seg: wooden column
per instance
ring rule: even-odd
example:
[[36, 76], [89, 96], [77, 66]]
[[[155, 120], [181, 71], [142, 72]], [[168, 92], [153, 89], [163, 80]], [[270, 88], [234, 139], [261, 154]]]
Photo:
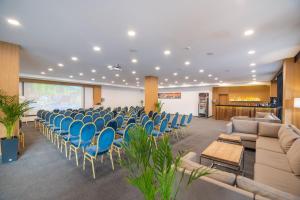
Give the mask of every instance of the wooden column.
[[158, 101], [158, 78], [153, 76], [145, 76], [145, 81], [144, 79], [145, 85], [144, 84], [145, 93], [145, 112], [147, 113], [152, 110], [153, 111], [155, 111], [155, 105]]
[[[20, 50], [19, 46], [14, 44], [3, 42], [0, 41], [0, 89], [5, 92], [9, 95], [18, 95], [19, 93], [19, 50]], [[0, 137], [5, 137], [6, 132], [4, 127], [0, 124]]]
[[101, 103], [101, 86], [100, 86], [96, 85], [98, 86], [93, 86], [93, 105], [97, 105], [97, 104]]

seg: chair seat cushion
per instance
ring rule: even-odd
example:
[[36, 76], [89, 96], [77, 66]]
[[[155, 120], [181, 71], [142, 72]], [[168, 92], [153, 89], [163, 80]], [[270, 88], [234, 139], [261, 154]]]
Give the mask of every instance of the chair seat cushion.
[[97, 152], [97, 147], [95, 144], [94, 146], [90, 146], [85, 149], [85, 152], [92, 156], [100, 155], [104, 154], [108, 152], [108, 150], [104, 150], [98, 149], [98, 150]]
[[245, 133], [233, 132], [232, 135], [236, 135], [241, 137], [241, 140], [252, 141], [254, 141], [255, 142], [257, 138], [257, 136], [258, 135]]
[[114, 145], [120, 148], [121, 148], [121, 144], [123, 140], [123, 138], [119, 138], [113, 141], [113, 143]]
[[265, 137], [259, 136], [257, 140], [256, 141], [256, 149], [263, 149], [279, 153], [284, 153], [284, 152], [280, 146], [279, 140], [276, 138]]
[[90, 145], [91, 142], [89, 141], [81, 141], [79, 145], [79, 139], [78, 138], [76, 139], [70, 139], [71, 146], [72, 145], [74, 145], [76, 147], [84, 147], [84, 148]]
[[171, 132], [172, 130], [172, 129], [167, 127], [165, 130], [167, 132]]
[[[68, 141], [72, 139], [75, 140], [73, 139], [77, 139], [80, 137], [78, 136], [74, 136], [64, 135], [63, 138], [65, 141]], [[70, 138], [69, 139], [69, 137], [70, 137]]]
[[161, 132], [157, 130], [153, 130], [151, 134], [156, 137], [161, 136], [163, 134]]

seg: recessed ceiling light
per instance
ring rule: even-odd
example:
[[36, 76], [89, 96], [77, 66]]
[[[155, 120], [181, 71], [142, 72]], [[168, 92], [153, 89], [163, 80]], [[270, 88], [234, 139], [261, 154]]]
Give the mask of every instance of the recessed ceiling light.
[[112, 84], [116, 82], [115, 81], [111, 81]]
[[215, 77], [214, 80], [218, 80], [218, 77]]
[[193, 82], [197, 82], [196, 78], [195, 80], [194, 78]]
[[168, 82], [168, 79], [166, 78], [163, 80], [166, 82]]
[[45, 72], [41, 72], [42, 76], [43, 75], [47, 74]]
[[176, 84], [179, 82], [177, 81], [173, 82]]
[[136, 35], [136, 32], [132, 30], [130, 30], [127, 32], [128, 36], [133, 37]]
[[256, 73], [256, 70], [251, 70], [252, 73]]
[[69, 78], [73, 78], [73, 75], [70, 75]]
[[79, 76], [83, 76], [84, 75], [81, 71], [81, 73], [79, 73]]
[[7, 22], [11, 25], [16, 26], [20, 26], [21, 25], [19, 21], [15, 19], [9, 18], [8, 17]]
[[208, 74], [208, 77], [212, 77], [212, 74]]
[[133, 63], [137, 63], [139, 61], [136, 59], [132, 59], [131, 62]]
[[256, 81], [256, 78], [251, 79], [254, 81]]
[[95, 81], [95, 78], [90, 79], [93, 81]]
[[204, 82], [202, 80], [200, 84], [204, 84]]
[[61, 67], [65, 67], [64, 66], [62, 63], [58, 63], [57, 66]]
[[101, 51], [101, 48], [97, 46], [94, 46], [93, 49], [95, 51]]
[[221, 80], [218, 82], [223, 83], [223, 81]]
[[190, 78], [187, 76], [185, 76], [186, 81], [188, 79]]
[[250, 29], [248, 31], [247, 29], [244, 33], [245, 36], [249, 36], [253, 34], [254, 32], [254, 30]]
[[257, 63], [250, 63], [250, 67], [251, 65], [252, 67], [257, 65], [255, 64]]
[[166, 55], [170, 55], [171, 53], [171, 51], [169, 50], [165, 50], [164, 53]]
[[91, 70], [92, 73], [96, 73], [96, 70], [94, 69]]
[[248, 53], [250, 55], [252, 55], [256, 53], [256, 51], [254, 50], [249, 50]]
[[200, 68], [199, 73], [203, 73], [204, 71], [205, 70], [201, 69]]
[[119, 74], [115, 74], [116, 77], [119, 77]]
[[251, 76], [254, 78], [257, 76], [254, 74]]
[[76, 57], [71, 57], [71, 60], [76, 61], [78, 61], [78, 58]]
[[125, 84], [126, 85], [128, 85], [127, 81]]
[[112, 65], [108, 65], [107, 68], [111, 70], [112, 70], [113, 65], [112, 67]]
[[176, 72], [174, 72], [173, 75], [176, 76], [179, 74]]
[[102, 76], [102, 79], [106, 79], [106, 77], [104, 76]]
[[126, 80], [124, 79], [121, 81], [126, 82]]
[[160, 70], [160, 68], [161, 67], [157, 66], [156, 65], [155, 70], [159, 71], [157, 70]]
[[132, 71], [132, 74], [136, 74], [136, 71]]
[[48, 71], [53, 71], [53, 68], [48, 68]]
[[161, 82], [160, 81], [160, 85], [163, 85], [165, 83]]
[[139, 79], [137, 76], [136, 80], [138, 81]]
[[135, 83], [140, 84], [140, 82], [138, 81]]
[[185, 63], [183, 63], [187, 66], [191, 64], [190, 63], [189, 61], [185, 61]]

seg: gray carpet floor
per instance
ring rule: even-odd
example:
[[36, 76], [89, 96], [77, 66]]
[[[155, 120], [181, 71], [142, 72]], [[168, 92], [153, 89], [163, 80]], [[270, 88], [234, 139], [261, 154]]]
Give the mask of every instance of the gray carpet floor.
[[[21, 153], [17, 162], [6, 164], [0, 164], [0, 200], [16, 200], [65, 199], [71, 200], [76, 199], [98, 199], [113, 200], [117, 199], [128, 200], [142, 199], [142, 196], [138, 190], [127, 183], [126, 176], [126, 171], [120, 168], [115, 161], [115, 171], [112, 171], [109, 159], [105, 159], [104, 163], [96, 162], [96, 180], [93, 179], [90, 165], [87, 162], [87, 167], [85, 171], [82, 170], [82, 157], [79, 157], [80, 167], [76, 166], [74, 157], [70, 160], [66, 159], [64, 153], [60, 153], [60, 151], [32, 126], [34, 124], [28, 124], [28, 126], [24, 125], [23, 128], [25, 135], [26, 147]], [[190, 128], [186, 130], [185, 137], [178, 141], [174, 138], [171, 139], [174, 155], [179, 151], [187, 152], [193, 151], [199, 154], [213, 141], [217, 138], [221, 131], [225, 129], [226, 121], [218, 121], [211, 119], [206, 119], [194, 118]], [[245, 176], [252, 178], [255, 156], [255, 152], [250, 150], [245, 150]], [[114, 155], [114, 159], [117, 160], [117, 155]]]

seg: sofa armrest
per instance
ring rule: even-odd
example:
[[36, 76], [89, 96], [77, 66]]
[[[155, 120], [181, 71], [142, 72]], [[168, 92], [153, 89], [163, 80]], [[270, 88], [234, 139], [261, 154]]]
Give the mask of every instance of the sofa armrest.
[[226, 132], [227, 134], [231, 134], [233, 131], [233, 124], [234, 123], [230, 122], [226, 124]]

